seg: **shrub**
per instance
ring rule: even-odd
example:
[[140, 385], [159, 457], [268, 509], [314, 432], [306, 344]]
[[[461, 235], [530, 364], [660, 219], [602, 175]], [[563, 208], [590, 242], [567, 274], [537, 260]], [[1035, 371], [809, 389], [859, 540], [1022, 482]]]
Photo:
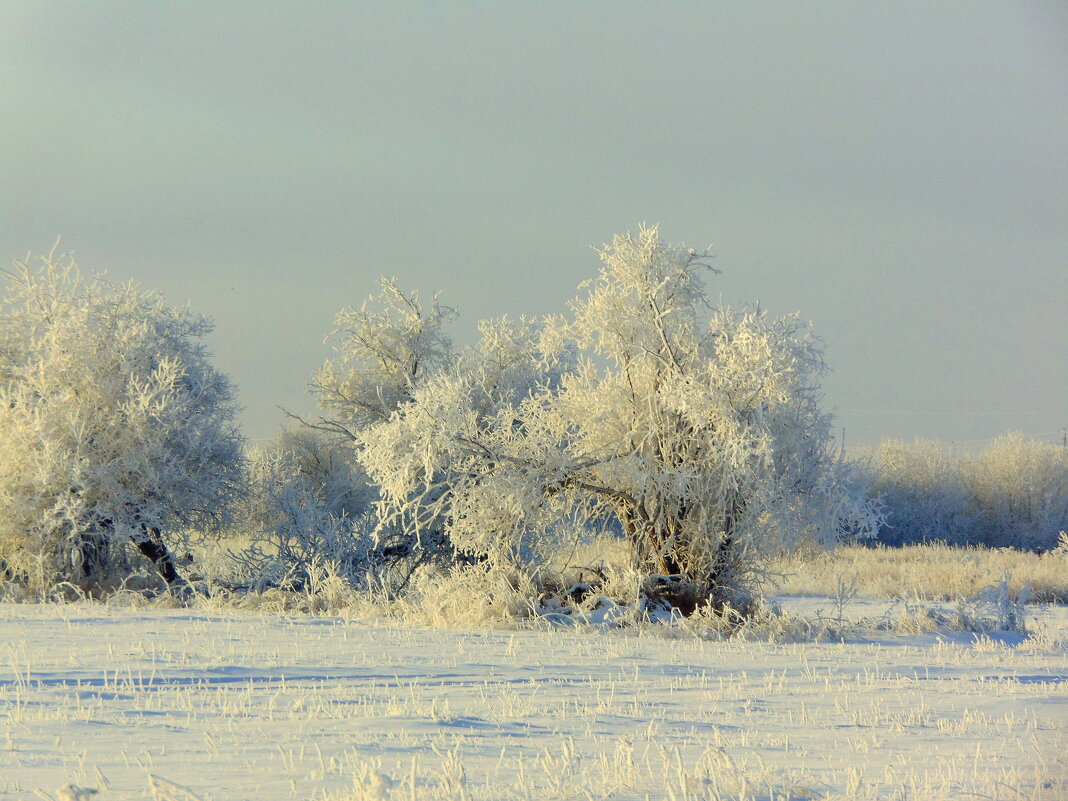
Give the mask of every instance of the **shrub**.
[[858, 489], [857, 476], [833, 448], [829, 416], [819, 408], [819, 379], [824, 370], [820, 343], [796, 317], [774, 319], [760, 311], [710, 310], [701, 277], [707, 266], [704, 254], [663, 244], [655, 229], [642, 229], [638, 236], [619, 236], [603, 249], [601, 274], [571, 306], [571, 316], [532, 321], [484, 323], [481, 343], [418, 384], [393, 415], [356, 433], [359, 458], [380, 489], [383, 518], [417, 533], [430, 524], [442, 526], [449, 542], [477, 557], [500, 562], [542, 558], [574, 524], [614, 528], [628, 541], [640, 571], [680, 577], [689, 591], [677, 594], [678, 607], [691, 611], [704, 601], [737, 605], [760, 558], [771, 549], [804, 538], [827, 542], [873, 530], [876, 511]]
[[267, 448], [251, 449], [247, 455], [247, 483], [238, 507], [238, 522], [233, 531], [245, 547], [233, 554], [247, 582], [257, 587], [280, 586], [303, 590], [314, 573], [327, 563], [335, 575], [358, 586], [372, 567], [374, 547], [371, 506], [376, 494], [352, 459], [352, 447], [310, 428], [285, 431]]
[[956, 451], [940, 442], [920, 440], [910, 445], [894, 441], [885, 442], [871, 455], [872, 490], [885, 506], [886, 518], [877, 535], [878, 541], [891, 545], [938, 542], [955, 545], [977, 545], [1042, 550], [1056, 548], [1059, 532], [1068, 529], [1068, 450], [1056, 445], [1024, 438], [1021, 434], [1013, 433], [995, 439], [977, 455]]
[[6, 289], [0, 310], [0, 439], [4, 444], [4, 458], [0, 464], [0, 563], [9, 575], [44, 591], [54, 582], [69, 581], [95, 593], [132, 572], [131, 549], [150, 561], [170, 586], [182, 582], [167, 541], [187, 526], [209, 528], [223, 519], [241, 477], [240, 438], [233, 421], [237, 409], [230, 380], [212, 367], [203, 339], [213, 327], [207, 318], [165, 305], [161, 296], [134, 287], [81, 276], [72, 257], [48, 255], [36, 271], [22, 261], [4, 275]]

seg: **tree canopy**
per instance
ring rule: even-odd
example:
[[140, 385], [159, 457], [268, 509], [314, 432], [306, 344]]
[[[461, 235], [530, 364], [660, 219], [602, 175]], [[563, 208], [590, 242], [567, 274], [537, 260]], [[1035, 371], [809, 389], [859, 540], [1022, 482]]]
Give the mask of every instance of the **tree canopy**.
[[93, 589], [126, 558], [125, 545], [131, 542], [172, 583], [180, 579], [164, 538], [183, 526], [208, 524], [223, 514], [241, 475], [241, 439], [233, 420], [237, 410], [231, 381], [213, 367], [203, 339], [212, 329], [211, 321], [184, 308], [170, 308], [158, 294], [81, 275], [72, 256], [47, 256], [35, 268], [23, 261], [4, 274], [3, 304], [0, 308], [0, 438], [4, 443], [4, 458], [0, 464], [0, 563], [10, 573], [39, 577], [44, 582], [68, 580]]
[[443, 521], [453, 545], [488, 558], [521, 558], [568, 524], [614, 526], [631, 545], [636, 563], [648, 573], [680, 576], [702, 597], [736, 588], [758, 553], [806, 536], [823, 541], [872, 530], [875, 510], [852, 485], [850, 469], [833, 446], [830, 416], [820, 409], [819, 380], [825, 370], [820, 342], [796, 316], [775, 319], [760, 310], [711, 309], [703, 286], [708, 255], [662, 243], [656, 228], [642, 228], [637, 235], [619, 235], [601, 251], [602, 268], [565, 315], [515, 323], [505, 320], [482, 323], [482, 341], [418, 385], [389, 417], [363, 429], [357, 436], [359, 459], [380, 488], [382, 517], [416, 528], [430, 520]]

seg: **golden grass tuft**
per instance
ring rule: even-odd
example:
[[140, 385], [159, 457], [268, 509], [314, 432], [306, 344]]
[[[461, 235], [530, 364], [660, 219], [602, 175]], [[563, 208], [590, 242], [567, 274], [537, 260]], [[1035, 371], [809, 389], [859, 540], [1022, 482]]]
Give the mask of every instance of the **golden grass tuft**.
[[1036, 602], [1068, 602], [1068, 551], [1059, 549], [1042, 554], [1006, 548], [952, 547], [940, 544], [925, 544], [891, 548], [882, 546], [843, 545], [832, 551], [785, 554], [772, 561], [771, 570], [784, 576], [776, 591], [786, 594], [835, 595], [840, 577], [855, 581], [857, 597], [873, 599], [916, 598], [931, 600], [953, 600], [972, 596], [1007, 577], [1010, 593], [1014, 601], [1022, 595]]

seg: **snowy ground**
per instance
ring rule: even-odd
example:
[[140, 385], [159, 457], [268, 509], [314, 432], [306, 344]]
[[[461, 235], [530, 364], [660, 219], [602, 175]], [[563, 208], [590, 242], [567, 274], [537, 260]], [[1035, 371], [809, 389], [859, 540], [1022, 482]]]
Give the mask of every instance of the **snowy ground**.
[[[927, 634], [859, 637], [856, 642], [803, 644], [720, 643], [578, 629], [448, 632], [382, 623], [216, 611], [113, 609], [98, 605], [43, 606], [0, 604], [0, 799], [54, 798], [65, 783], [100, 789], [99, 801], [149, 798], [218, 801], [317, 799], [716, 799], [721, 798], [1068, 799], [1068, 652], [1064, 645], [1068, 619], [1063, 606], [1039, 613], [1041, 635], [1030, 639]], [[830, 599], [784, 599], [809, 613], [834, 611]], [[856, 615], [879, 615], [879, 608], [851, 606]]]

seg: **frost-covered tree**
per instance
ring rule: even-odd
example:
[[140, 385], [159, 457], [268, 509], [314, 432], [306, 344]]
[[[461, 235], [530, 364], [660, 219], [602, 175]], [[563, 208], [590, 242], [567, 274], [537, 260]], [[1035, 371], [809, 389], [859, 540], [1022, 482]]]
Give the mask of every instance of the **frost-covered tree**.
[[[853, 484], [853, 474], [833, 447], [829, 417], [819, 409], [819, 379], [824, 369], [819, 343], [796, 317], [773, 320], [762, 312], [709, 309], [701, 275], [707, 268], [706, 255], [662, 243], [655, 228], [615, 238], [602, 252], [601, 274], [572, 305], [570, 318], [551, 318], [536, 327], [485, 329], [481, 346], [417, 389], [390, 419], [363, 430], [359, 456], [383, 493], [383, 513], [401, 518], [412, 513], [423, 489], [456, 546], [478, 553], [514, 556], [561, 522], [614, 523], [630, 543], [638, 566], [647, 572], [681, 577], [692, 593], [691, 603], [706, 597], [729, 601], [761, 552], [805, 536], [822, 541], [872, 530], [875, 511]], [[499, 365], [507, 365], [508, 381], [498, 381]], [[578, 347], [578, 360], [564, 356]]]
[[937, 440], [918, 440], [912, 443], [891, 440], [882, 442], [870, 456], [874, 475], [871, 490], [880, 500], [887, 514], [877, 534], [880, 542], [895, 546], [913, 543], [940, 542], [955, 545], [977, 544], [980, 511], [976, 505], [974, 493], [967, 483], [963, 470], [963, 455]]
[[1057, 545], [1059, 532], [1068, 530], [1068, 449], [1052, 443], [1029, 439], [1017, 432], [996, 438], [976, 457], [965, 460], [963, 467], [967, 482], [975, 496], [982, 528], [981, 541], [988, 545], [1040, 550], [1054, 549]]
[[390, 419], [364, 429], [358, 440], [358, 456], [381, 492], [380, 512], [384, 526], [408, 533], [421, 543], [441, 527], [451, 543], [474, 556], [511, 556], [541, 545], [557, 510], [547, 500], [544, 476], [558, 464], [569, 463], [550, 405], [573, 364], [573, 351], [561, 340], [559, 328], [527, 320], [513, 321], [503, 318], [480, 323], [481, 338], [477, 345], [464, 350], [448, 368], [429, 378]]
[[429, 376], [447, 366], [452, 357], [452, 346], [443, 329], [454, 316], [456, 311], [439, 303], [436, 294], [428, 308], [424, 308], [417, 293], [405, 293], [397, 286], [396, 279], [382, 277], [379, 291], [358, 308], [344, 309], [336, 318], [334, 330], [329, 338], [338, 357], [327, 362], [314, 378], [311, 385], [326, 416], [319, 421], [319, 426], [351, 439], [367, 426], [386, 420], [400, 405], [410, 400], [413, 391]]
[[169, 585], [181, 580], [166, 540], [184, 527], [210, 524], [222, 515], [240, 478], [240, 438], [233, 421], [237, 409], [231, 382], [212, 366], [202, 338], [213, 328], [209, 320], [186, 309], [168, 307], [160, 296], [134, 287], [81, 277], [73, 258], [48, 256], [35, 269], [23, 261], [4, 274], [5, 290], [0, 315], [0, 436], [5, 454], [0, 464], [0, 562], [8, 574], [45, 586], [66, 579], [95, 591], [122, 569], [130, 543], [157, 568]]
[[374, 556], [371, 535], [375, 525], [369, 520], [376, 492], [354, 460], [350, 444], [306, 426], [282, 432], [268, 447], [252, 449], [247, 455], [247, 479], [242, 497], [237, 502], [234, 528], [248, 545], [234, 556], [248, 580], [255, 584], [303, 586], [314, 571], [328, 562], [336, 573], [356, 584], [364, 577]]
[[[378, 293], [370, 296], [359, 308], [348, 308], [339, 313], [329, 339], [337, 356], [327, 362], [310, 383], [325, 414], [316, 422], [304, 425], [341, 437], [350, 448], [358, 446], [368, 428], [384, 423], [400, 408], [409, 403], [418, 389], [434, 376], [448, 369], [456, 357], [445, 329], [457, 312], [441, 304], [436, 294], [427, 307], [417, 293], [401, 291], [395, 278], [380, 278]], [[376, 560], [388, 563], [407, 561], [410, 568], [426, 559], [447, 559], [456, 554], [440, 520], [426, 519], [424, 515], [415, 515], [423, 521], [422, 527], [402, 527], [390, 524], [377, 526]]]

